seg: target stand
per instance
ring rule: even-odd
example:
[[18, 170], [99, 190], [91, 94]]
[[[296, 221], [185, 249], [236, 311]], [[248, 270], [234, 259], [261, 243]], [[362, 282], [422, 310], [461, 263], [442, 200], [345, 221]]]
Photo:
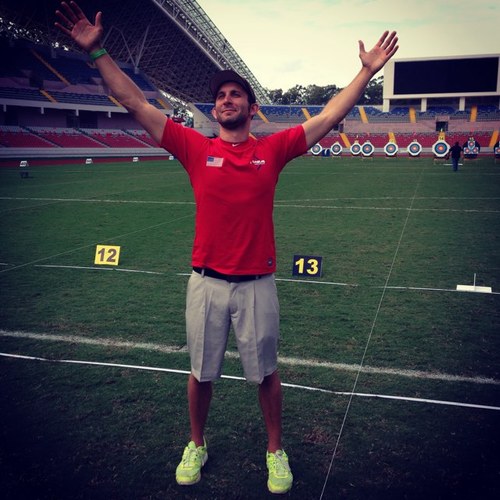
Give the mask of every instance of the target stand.
[[368, 140], [361, 146], [362, 161], [363, 160], [373, 160], [373, 156], [375, 149], [372, 143]]
[[312, 153], [313, 157], [317, 157], [321, 156], [323, 151], [323, 147], [318, 143], [317, 143], [310, 148], [310, 152]]
[[335, 143], [331, 145], [330, 149], [331, 155], [333, 158], [337, 158], [342, 159], [342, 155], [343, 149], [341, 144], [337, 141]]
[[392, 159], [397, 158], [398, 150], [399, 150], [398, 146], [395, 142], [391, 141], [389, 141], [384, 147], [385, 158], [388, 159]]
[[361, 154], [361, 146], [359, 143], [357, 139], [356, 139], [354, 143], [352, 144], [350, 148], [350, 152], [352, 156], [357, 157]]
[[474, 161], [478, 160], [478, 156], [480, 151], [479, 143], [475, 140], [473, 136], [470, 136], [466, 143], [464, 144], [463, 149], [463, 157], [464, 161]]
[[409, 156], [409, 158], [419, 158], [422, 151], [422, 146], [417, 140], [413, 140], [407, 147], [407, 152]]
[[447, 161], [447, 157], [450, 149], [450, 145], [443, 139], [441, 138], [436, 142], [432, 145], [432, 151], [434, 155], [434, 163], [443, 164]]

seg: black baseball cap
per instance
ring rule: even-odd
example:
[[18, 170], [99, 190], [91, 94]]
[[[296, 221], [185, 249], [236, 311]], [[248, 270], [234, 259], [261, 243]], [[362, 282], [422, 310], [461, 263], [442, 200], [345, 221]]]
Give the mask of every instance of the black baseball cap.
[[229, 82], [233, 82], [237, 83], [247, 92], [248, 98], [250, 104], [256, 103], [256, 97], [254, 92], [248, 81], [232, 70], [222, 70], [212, 76], [210, 80], [209, 87], [211, 93], [215, 102], [218, 90], [223, 84]]

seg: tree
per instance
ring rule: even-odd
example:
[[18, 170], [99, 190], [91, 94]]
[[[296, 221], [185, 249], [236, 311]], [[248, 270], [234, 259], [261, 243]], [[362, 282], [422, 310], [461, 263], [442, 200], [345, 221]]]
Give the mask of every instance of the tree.
[[277, 105], [283, 105], [283, 91], [282, 89], [268, 90], [266, 89], [268, 95], [272, 103], [276, 104]]
[[283, 105], [302, 105], [306, 104], [306, 88], [301, 85], [296, 85], [283, 94]]
[[338, 89], [336, 85], [319, 86], [315, 85], [309, 85], [306, 89], [306, 104], [313, 105], [324, 105], [328, 102], [330, 98], [338, 92]]
[[[281, 89], [267, 90], [268, 95], [273, 103], [277, 105], [318, 105], [322, 106], [326, 104], [330, 98], [342, 90], [334, 84], [323, 86], [312, 84], [305, 87], [301, 85], [296, 85], [285, 92]], [[357, 103], [359, 105], [365, 104], [374, 105], [382, 104], [383, 98], [383, 76], [374, 79], [369, 82], [365, 91]]]
[[379, 77], [371, 80], [368, 84], [363, 95], [360, 99], [357, 104], [366, 104], [373, 105], [382, 104], [383, 98], [383, 76]]

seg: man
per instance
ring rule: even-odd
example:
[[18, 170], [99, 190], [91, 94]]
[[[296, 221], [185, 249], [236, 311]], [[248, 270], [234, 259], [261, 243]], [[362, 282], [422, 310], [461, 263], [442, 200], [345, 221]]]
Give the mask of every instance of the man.
[[461, 157], [462, 153], [463, 150], [458, 141], [456, 141], [454, 145], [450, 149], [449, 153], [452, 160], [452, 167], [453, 171], [457, 171], [458, 169], [459, 161]]
[[212, 382], [220, 376], [229, 328], [233, 326], [246, 379], [259, 385], [259, 400], [268, 436], [266, 459], [268, 470], [268, 488], [273, 493], [285, 493], [292, 487], [293, 477], [281, 440], [282, 396], [280, 379], [277, 369], [277, 351], [279, 331], [279, 307], [274, 279], [276, 257], [272, 216], [274, 193], [279, 174], [287, 162], [304, 153], [342, 120], [355, 104], [370, 80], [398, 49], [396, 33], [385, 32], [371, 51], [366, 52], [363, 42], [359, 42], [361, 69], [352, 82], [326, 105], [321, 113], [303, 124], [258, 140], [250, 137], [250, 123], [259, 108], [250, 84], [235, 72], [227, 70], [215, 74], [210, 81], [210, 89], [214, 99], [213, 115], [220, 127], [220, 137], [210, 139], [193, 130], [175, 123], [147, 102], [141, 91], [120, 69], [102, 47], [102, 12], [97, 13], [92, 25], [75, 2], [63, 3], [56, 25], [90, 55], [112, 93], [158, 143], [178, 158], [190, 177], [197, 207], [192, 258], [193, 271], [188, 282], [186, 313], [187, 338], [191, 362], [191, 374], [188, 380], [188, 402], [191, 432], [191, 439], [176, 470], [178, 484], [187, 485], [199, 482], [202, 468], [208, 457], [204, 431], [212, 395]]

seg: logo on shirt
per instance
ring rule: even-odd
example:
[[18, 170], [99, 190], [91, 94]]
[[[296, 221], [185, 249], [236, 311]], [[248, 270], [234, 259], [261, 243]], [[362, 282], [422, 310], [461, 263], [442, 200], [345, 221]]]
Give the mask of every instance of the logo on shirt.
[[209, 167], [222, 167], [224, 159], [225, 158], [210, 156], [207, 157], [206, 166]]
[[266, 160], [262, 160], [257, 158], [258, 157], [254, 157], [250, 162], [251, 165], [255, 166], [258, 171], [259, 169], [260, 171], [261, 167], [265, 166], [266, 162]]

